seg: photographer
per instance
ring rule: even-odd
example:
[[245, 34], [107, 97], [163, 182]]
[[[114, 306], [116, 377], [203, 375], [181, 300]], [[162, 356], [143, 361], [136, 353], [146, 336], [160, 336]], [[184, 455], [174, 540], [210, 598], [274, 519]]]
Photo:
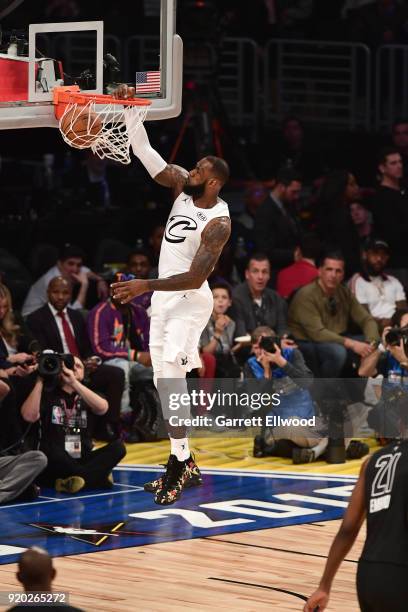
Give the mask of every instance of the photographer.
[[374, 377], [375, 391], [380, 402], [372, 409], [368, 416], [368, 424], [375, 429], [380, 438], [397, 438], [399, 434], [399, 412], [400, 404], [408, 401], [408, 309], [396, 310], [392, 318], [392, 327], [386, 327], [383, 332], [381, 344], [370, 358], [359, 370], [359, 376]]
[[[269, 390], [279, 393], [280, 404], [268, 413], [285, 418], [294, 417], [308, 419], [315, 415], [313, 402], [309, 390], [313, 382], [313, 375], [307, 367], [299, 350], [293, 347], [281, 348], [279, 339], [271, 328], [264, 325], [255, 329], [251, 339], [253, 356], [249, 358], [244, 367], [244, 376], [246, 380], [257, 379], [265, 392]], [[260, 435], [256, 436], [254, 442], [254, 457], [269, 456], [291, 457], [296, 464], [314, 461], [323, 453], [327, 445], [327, 439], [319, 437], [316, 431], [309, 427], [299, 427], [280, 426], [276, 427], [263, 427]]]
[[76, 493], [85, 487], [89, 489], [96, 488], [112, 487], [111, 471], [123, 458], [126, 453], [124, 446], [120, 441], [113, 442], [93, 452], [89, 423], [91, 414], [104, 415], [109, 407], [107, 401], [82, 384], [84, 369], [82, 361], [77, 357], [52, 353], [43, 353], [39, 360], [39, 376], [33, 390], [22, 405], [21, 412], [24, 420], [31, 423], [39, 423], [38, 434], [39, 446], [48, 458], [48, 465], [42, 476], [42, 482], [60, 492]]

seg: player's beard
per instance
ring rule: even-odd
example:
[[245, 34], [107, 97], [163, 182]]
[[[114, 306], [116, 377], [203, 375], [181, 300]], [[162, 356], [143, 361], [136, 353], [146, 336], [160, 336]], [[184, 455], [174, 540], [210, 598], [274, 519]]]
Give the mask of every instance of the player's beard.
[[184, 188], [184, 192], [185, 194], [190, 196], [193, 198], [197, 199], [203, 196], [204, 195], [206, 182], [204, 181], [203, 183], [195, 185], [187, 184], [186, 184]]

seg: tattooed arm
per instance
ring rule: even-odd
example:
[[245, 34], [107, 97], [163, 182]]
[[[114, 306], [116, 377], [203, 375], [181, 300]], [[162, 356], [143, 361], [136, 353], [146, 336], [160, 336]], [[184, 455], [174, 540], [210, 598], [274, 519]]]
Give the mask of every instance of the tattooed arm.
[[224, 246], [230, 236], [231, 228], [230, 218], [226, 217], [221, 217], [211, 220], [203, 231], [199, 248], [191, 264], [190, 271], [162, 279], [140, 279], [117, 283], [112, 285], [114, 297], [124, 303], [131, 301], [134, 297], [150, 291], [180, 291], [194, 289], [198, 289], [203, 284], [210, 274], [218, 260]]

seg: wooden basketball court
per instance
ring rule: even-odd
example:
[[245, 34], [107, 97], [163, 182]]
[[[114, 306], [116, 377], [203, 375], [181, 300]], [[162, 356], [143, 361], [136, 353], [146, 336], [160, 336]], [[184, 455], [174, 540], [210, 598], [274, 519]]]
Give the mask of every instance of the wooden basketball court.
[[[304, 597], [311, 593], [319, 579], [331, 541], [339, 525], [339, 520], [275, 529], [161, 544], [56, 559], [55, 564], [58, 572], [54, 590], [69, 592], [71, 604], [87, 610], [120, 611], [176, 610], [182, 608], [192, 610], [220, 609], [249, 611], [262, 610], [298, 611], [302, 609]], [[361, 536], [342, 566], [334, 583], [329, 610], [341, 610], [358, 611], [355, 589], [356, 562], [358, 558], [363, 537]], [[0, 591], [20, 590], [15, 574], [16, 565], [0, 566]]]
[[[248, 530], [245, 525], [237, 531], [202, 537], [186, 538], [152, 544], [57, 557], [54, 562], [58, 573], [53, 590], [70, 592], [70, 604], [86, 610], [127, 611], [175, 610], [182, 608], [200, 610], [219, 608], [225, 610], [272, 610], [289, 611], [302, 610], [305, 599], [317, 586], [331, 542], [339, 526], [340, 520], [320, 520], [318, 516], [315, 521], [273, 528]], [[295, 479], [295, 466], [283, 459], [254, 459], [251, 455], [251, 439], [227, 440], [195, 439], [194, 444], [200, 466], [208, 465], [226, 469], [237, 466], [241, 475], [247, 470], [274, 471]], [[356, 565], [364, 536], [363, 532], [340, 569], [334, 584], [329, 610], [358, 610], [355, 586]], [[166, 459], [167, 442], [130, 446], [126, 463], [141, 464], [156, 464]], [[350, 489], [354, 481], [350, 474], [357, 474], [360, 461], [354, 461], [338, 466], [330, 466], [322, 462], [302, 467], [299, 471], [317, 479], [316, 474], [347, 474]], [[0, 565], [0, 591], [20, 591], [21, 587], [15, 577], [16, 563]], [[193, 492], [188, 490], [176, 506], [186, 507], [192, 498]], [[133, 499], [145, 499], [148, 494], [141, 491]], [[207, 492], [210, 500], [211, 486]], [[229, 498], [235, 498], [233, 490]]]

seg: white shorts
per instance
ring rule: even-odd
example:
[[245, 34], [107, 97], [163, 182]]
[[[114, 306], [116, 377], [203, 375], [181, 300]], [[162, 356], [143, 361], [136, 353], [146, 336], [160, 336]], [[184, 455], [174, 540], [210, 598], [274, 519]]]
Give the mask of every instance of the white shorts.
[[213, 297], [208, 285], [197, 290], [170, 292], [154, 292], [151, 302], [150, 351], [153, 369], [156, 374], [163, 371], [163, 362], [177, 363], [186, 372], [201, 366], [198, 349], [200, 337], [210, 318], [213, 308]]

